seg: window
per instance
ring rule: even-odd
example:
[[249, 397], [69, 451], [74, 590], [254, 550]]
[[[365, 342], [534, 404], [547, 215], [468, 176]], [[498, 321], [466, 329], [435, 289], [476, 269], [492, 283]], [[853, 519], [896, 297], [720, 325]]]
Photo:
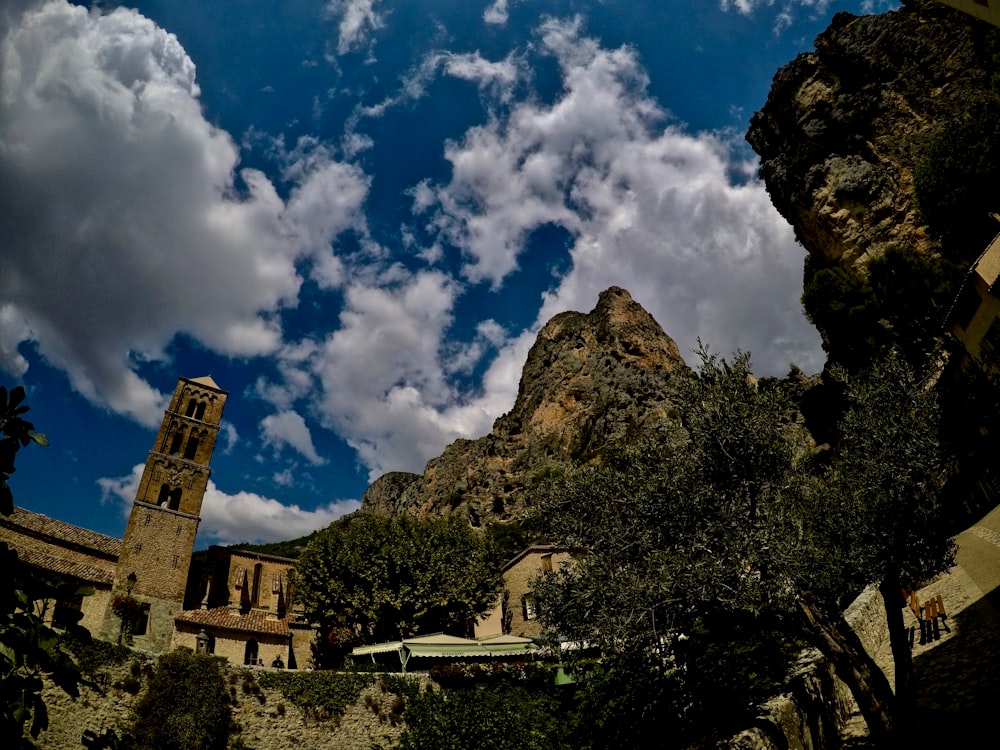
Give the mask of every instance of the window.
[[203, 420], [205, 413], [207, 405], [204, 401], [198, 404], [197, 409], [195, 413], [195, 418], [199, 420]]
[[185, 448], [184, 454], [184, 458], [190, 460], [194, 459], [199, 445], [199, 439], [196, 437], [191, 437]]
[[194, 416], [198, 405], [196, 401], [193, 398], [188, 401], [187, 407], [185, 412], [185, 416], [190, 417]]
[[148, 629], [148, 625], [151, 605], [147, 603], [141, 605], [141, 608], [136, 620], [133, 630], [133, 636], [141, 636], [146, 635]]
[[184, 430], [178, 430], [174, 433], [169, 450], [170, 455], [175, 455], [179, 453], [184, 437]]
[[522, 600], [523, 616], [525, 621], [534, 620], [537, 616], [534, 596], [524, 596]]
[[78, 595], [69, 597], [56, 603], [53, 615], [52, 625], [56, 628], [65, 628], [71, 625], [78, 623], [81, 617], [81, 612], [83, 599], [82, 595]]
[[258, 664], [258, 644], [255, 639], [251, 639], [246, 643], [245, 652], [244, 665], [254, 665]]

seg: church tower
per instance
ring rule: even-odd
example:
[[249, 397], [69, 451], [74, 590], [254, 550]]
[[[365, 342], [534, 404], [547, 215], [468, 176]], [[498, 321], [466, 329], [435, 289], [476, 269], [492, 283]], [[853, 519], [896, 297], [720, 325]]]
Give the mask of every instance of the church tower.
[[[135, 623], [133, 637], [137, 646], [157, 653], [169, 650], [176, 614], [182, 611], [189, 570], [204, 497], [211, 471], [209, 465], [215, 445], [227, 395], [209, 376], [192, 379], [180, 378], [159, 430], [153, 449], [148, 455], [123, 539], [112, 593], [119, 597], [128, 593], [142, 605]], [[113, 641], [117, 635], [120, 621], [110, 610], [105, 619], [105, 637]]]

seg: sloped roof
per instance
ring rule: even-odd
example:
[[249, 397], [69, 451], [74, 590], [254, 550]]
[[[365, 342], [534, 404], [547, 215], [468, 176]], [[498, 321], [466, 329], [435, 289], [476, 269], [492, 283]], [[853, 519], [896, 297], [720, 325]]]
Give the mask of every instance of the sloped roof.
[[189, 381], [215, 390], [222, 391], [222, 390], [210, 375], [194, 378], [188, 378]]
[[27, 536], [88, 552], [94, 552], [117, 561], [121, 546], [121, 540], [116, 538], [53, 519], [15, 506], [13, 514], [9, 516], [0, 516], [0, 525], [16, 530]]
[[87, 583], [101, 584], [111, 586], [114, 581], [114, 571], [110, 569], [103, 569], [97, 566], [87, 564], [53, 556], [28, 547], [17, 546], [18, 557], [26, 564], [61, 575], [75, 578]]
[[204, 610], [186, 610], [175, 616], [175, 622], [185, 623], [206, 628], [227, 630], [255, 635], [268, 635], [287, 636], [289, 632], [289, 618], [276, 618], [273, 614], [260, 610], [250, 610], [246, 615], [232, 610], [227, 606]]

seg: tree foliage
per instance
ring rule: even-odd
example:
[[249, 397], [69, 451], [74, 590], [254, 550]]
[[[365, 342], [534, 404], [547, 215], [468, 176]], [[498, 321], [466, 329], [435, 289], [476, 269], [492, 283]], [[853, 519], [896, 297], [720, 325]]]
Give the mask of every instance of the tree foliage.
[[964, 262], [920, 253], [902, 245], [892, 245], [868, 262], [862, 272], [846, 270], [838, 265], [820, 267], [814, 258], [807, 260], [802, 302], [806, 314], [823, 334], [825, 347], [831, 361], [854, 371], [860, 371], [895, 348], [910, 362], [916, 365], [926, 361], [940, 335], [940, 326], [955, 295], [967, 266]]
[[160, 657], [148, 686], [136, 706], [136, 720], [132, 730], [136, 746], [148, 750], [223, 750], [227, 746], [231, 714], [228, 690], [217, 659], [213, 657], [194, 653], [186, 649], [178, 649]]
[[508, 687], [501, 689], [481, 690], [471, 689], [425, 692], [416, 697], [405, 710], [407, 729], [400, 738], [399, 750], [466, 750], [470, 748], [487, 748], [491, 750], [544, 750], [564, 746], [565, 733], [559, 703], [553, 695], [517, 687]]
[[[726, 693], [728, 703], [749, 710], [761, 697], [762, 675], [774, 678], [793, 649], [792, 627], [802, 625], [854, 691], [875, 736], [886, 738], [893, 732], [898, 706], [885, 678], [844, 621], [839, 607], [870, 581], [883, 588], [900, 685], [905, 685], [908, 657], [895, 651], [902, 627], [900, 585], [914, 586], [952, 564], [951, 547], [941, 521], [940, 489], [944, 468], [938, 437], [938, 414], [933, 390], [895, 355], [865, 375], [838, 383], [846, 399], [837, 445], [817, 461], [785, 384], [751, 377], [749, 356], [739, 355], [730, 363], [703, 352], [700, 370], [678, 393], [679, 423], [665, 429], [661, 439], [622, 449], [597, 466], [581, 469], [547, 483], [539, 492], [539, 510], [556, 539], [590, 550], [577, 566], [537, 580], [535, 589], [542, 621], [566, 638], [598, 644], [604, 653], [648, 661], [683, 694], [679, 726]], [[775, 653], [759, 650], [747, 635], [767, 627], [790, 647]], [[717, 664], [728, 676], [704, 667]], [[695, 637], [706, 627], [713, 637]]]
[[[355, 514], [332, 524], [311, 542], [297, 562], [293, 585], [309, 621], [319, 626], [321, 644], [339, 641], [346, 646], [357, 640], [375, 642], [440, 631], [466, 633], [469, 621], [483, 613], [494, 604], [502, 581], [492, 548], [483, 537], [459, 519], [421, 520], [403, 516], [390, 518], [368, 514]], [[328, 652], [320, 655], [322, 662], [335, 656]]]
[[[0, 542], [0, 568], [5, 572], [0, 585], [0, 736], [7, 738], [17, 747], [33, 748], [32, 740], [48, 725], [47, 711], [42, 695], [44, 677], [73, 697], [77, 696], [81, 679], [80, 670], [69, 652], [62, 648], [59, 634], [45, 624], [47, 608], [62, 600], [92, 592], [75, 584], [56, 581], [37, 575], [19, 559], [16, 551]], [[13, 512], [13, 497], [8, 481], [15, 468], [15, 459], [19, 450], [33, 442], [43, 446], [48, 444], [45, 436], [34, 431], [34, 426], [22, 416], [30, 409], [24, 402], [26, 392], [19, 385], [9, 392], [0, 386], [0, 514], [9, 515]], [[77, 638], [89, 641], [89, 632], [69, 621], [65, 626]]]

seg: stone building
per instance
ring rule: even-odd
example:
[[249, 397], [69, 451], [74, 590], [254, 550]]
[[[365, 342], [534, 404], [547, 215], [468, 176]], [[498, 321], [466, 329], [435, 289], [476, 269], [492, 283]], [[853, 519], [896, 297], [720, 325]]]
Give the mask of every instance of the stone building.
[[222, 656], [235, 663], [271, 665], [277, 656], [285, 667], [294, 668], [309, 665], [313, 630], [295, 611], [288, 575], [294, 563], [292, 559], [250, 551], [210, 547], [205, 572], [195, 592], [195, 597], [200, 599], [199, 608], [186, 610], [175, 618], [173, 645], [198, 649], [200, 635], [202, 650]]
[[38, 569], [92, 587], [95, 595], [53, 605], [49, 614], [56, 626], [68, 607], [83, 612], [81, 624], [102, 639], [116, 641], [121, 633], [121, 619], [114, 613], [114, 602], [131, 597], [139, 608], [131, 631], [135, 647], [158, 654], [179, 645], [220, 654], [239, 664], [279, 655], [284, 666], [307, 665], [312, 631], [294, 611], [287, 578], [293, 559], [214, 547], [209, 552], [206, 570], [191, 570], [203, 499], [211, 472], [209, 467], [228, 394], [209, 377], [191, 379], [180, 378], [146, 462], [122, 541], [18, 508], [9, 518], [0, 518], [0, 539], [16, 549], [23, 560]]
[[948, 317], [948, 324], [952, 333], [962, 345], [968, 357], [987, 366], [997, 366], [1000, 362], [1000, 282], [1000, 235], [996, 236], [969, 270]]
[[1000, 26], [1000, 0], [937, 0], [941, 3], [957, 9], [995, 26]]
[[78, 596], [69, 601], [52, 602], [45, 615], [57, 626], [66, 621], [70, 610], [78, 610], [82, 615], [81, 624], [93, 633], [99, 633], [112, 600], [112, 589], [121, 541], [116, 538], [67, 524], [15, 506], [12, 516], [0, 516], [0, 540], [18, 551], [20, 559], [35, 568], [55, 573], [65, 580], [93, 589], [94, 594], [86, 597]]
[[541, 575], [555, 571], [565, 565], [570, 564], [579, 551], [550, 545], [536, 545], [523, 550], [503, 567], [504, 590], [496, 606], [482, 621], [476, 623], [475, 634], [477, 639], [504, 634], [534, 638], [542, 635], [542, 628], [537, 618], [535, 602], [531, 589], [533, 580]]

